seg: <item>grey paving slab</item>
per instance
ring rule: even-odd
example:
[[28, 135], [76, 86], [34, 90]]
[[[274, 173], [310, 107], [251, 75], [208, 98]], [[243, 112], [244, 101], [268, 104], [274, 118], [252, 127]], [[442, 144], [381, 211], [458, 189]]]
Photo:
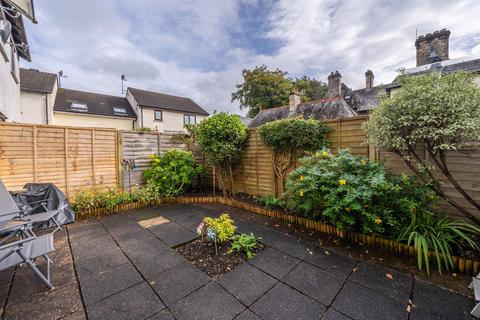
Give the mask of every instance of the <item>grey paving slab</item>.
[[129, 262], [106, 271], [95, 274], [91, 274], [85, 277], [80, 274], [79, 276], [79, 280], [82, 290], [82, 294], [84, 301], [87, 306], [92, 304], [102, 299], [112, 295], [143, 281], [143, 279], [133, 265]]
[[186, 263], [186, 260], [182, 256], [171, 249], [167, 251], [162, 251], [158, 252], [146, 250], [136, 252], [132, 253], [133, 252], [127, 253], [132, 261], [139, 270], [144, 277], [148, 279], [158, 274], [168, 270], [183, 263]]
[[402, 302], [406, 302], [410, 297], [413, 279], [410, 275], [402, 273], [374, 264], [364, 262], [360, 262], [357, 266], [356, 271], [352, 273], [349, 279], [380, 292], [388, 295]]
[[352, 318], [348, 317], [332, 308], [329, 308], [321, 319], [322, 320], [352, 320]]
[[113, 268], [117, 266], [125, 264], [129, 262], [128, 258], [125, 255], [120, 248], [117, 247], [107, 250], [98, 249], [103, 245], [98, 244], [95, 246], [91, 247], [91, 255], [82, 256], [78, 257], [74, 252], [74, 261], [76, 268], [78, 274], [82, 274], [87, 277], [90, 274], [98, 274], [104, 272]]
[[348, 280], [332, 304], [333, 308], [348, 316], [357, 320], [383, 320], [387, 319], [392, 320], [406, 320], [408, 315], [406, 309], [406, 303], [401, 302], [385, 294], [366, 287]]
[[264, 272], [249, 264], [242, 264], [242, 265], [231, 271], [223, 275], [218, 281], [220, 285], [247, 306], [249, 306], [264, 294], [276, 284], [278, 280], [270, 276]]
[[94, 320], [98, 319], [105, 320], [118, 320], [145, 319], [155, 314], [164, 308], [163, 304], [147, 283], [144, 282], [107, 298], [87, 307], [88, 320]]
[[166, 309], [163, 310], [148, 318], [148, 320], [175, 320], [175, 319], [171, 312]]
[[432, 284], [428, 282], [420, 280], [415, 280], [413, 298], [413, 302], [417, 310], [413, 312], [411, 319], [421, 319], [426, 317], [427, 315], [432, 318], [447, 319], [474, 319], [469, 313], [474, 306], [474, 302], [473, 299], [469, 298]]
[[334, 253], [323, 248], [318, 248], [314, 250], [312, 255], [308, 254], [305, 258], [306, 261], [332, 273], [338, 276], [345, 278], [347, 277], [358, 262], [356, 259], [349, 257], [342, 256]]
[[210, 283], [182, 299], [173, 305], [171, 309], [177, 320], [228, 320], [233, 318], [245, 309], [243, 305], [226, 291], [217, 284], [211, 281]]
[[267, 248], [259, 253], [252, 259], [247, 262], [257, 267], [267, 273], [279, 279], [280, 279], [284, 276], [301, 261], [277, 250], [269, 248]]
[[188, 242], [198, 237], [198, 235], [184, 227], [181, 226], [173, 222], [163, 224], [159, 225], [149, 228], [149, 231], [155, 235], [168, 245], [172, 247]]
[[162, 300], [166, 305], [170, 305], [194, 291], [209, 282], [211, 278], [187, 261], [186, 263], [182, 263], [175, 267], [163, 273], [157, 275], [148, 281], [157, 293], [158, 293]]
[[59, 320], [87, 320], [86, 315], [84, 310], [80, 310], [80, 311], [75, 312], [64, 317]]
[[312, 320], [319, 320], [326, 310], [325, 306], [289, 287], [281, 283], [279, 283], [273, 288], [253, 304], [250, 308], [253, 312], [265, 320], [289, 320], [293, 319]]
[[263, 320], [260, 318], [252, 312], [249, 310], [247, 309], [244, 311], [236, 317], [235, 318], [234, 320]]
[[305, 241], [289, 236], [285, 236], [275, 241], [272, 245], [272, 247], [289, 255], [299, 259], [302, 259], [314, 251], [315, 245], [312, 243]]
[[178, 224], [188, 229], [194, 233], [197, 227], [202, 221], [204, 217], [205, 216], [197, 215], [187, 215], [189, 216], [184, 216], [174, 221]]
[[247, 221], [237, 220], [235, 224], [236, 224], [237, 228], [237, 232], [242, 233], [246, 233], [248, 234], [252, 232], [255, 236], [263, 238], [260, 241], [270, 246], [274, 244], [275, 241], [283, 239], [286, 236], [282, 233], [271, 229], [270, 228], [264, 227], [253, 222]]
[[309, 264], [302, 262], [284, 277], [281, 281], [292, 287], [306, 295], [320, 302], [324, 305], [329, 306], [341, 288], [344, 282], [343, 278], [336, 277], [328, 272]]

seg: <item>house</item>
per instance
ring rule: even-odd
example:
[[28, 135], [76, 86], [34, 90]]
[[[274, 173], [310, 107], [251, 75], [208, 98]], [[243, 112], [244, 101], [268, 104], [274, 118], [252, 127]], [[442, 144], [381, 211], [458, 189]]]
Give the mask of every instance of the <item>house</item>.
[[27, 69], [21, 68], [20, 71], [20, 122], [24, 123], [41, 124], [51, 124], [54, 122], [53, 117], [53, 108], [58, 88], [57, 75], [52, 73], [42, 72], [35, 69]]
[[92, 127], [115, 128], [123, 130], [133, 130], [137, 116], [125, 97], [122, 97], [82, 91], [69, 89], [58, 88], [53, 108], [53, 124], [60, 125], [87, 127]]
[[[0, 121], [18, 122], [21, 121], [20, 82], [20, 78], [19, 59], [21, 58], [27, 61], [31, 60], [23, 19], [23, 15], [18, 12], [25, 12], [19, 7], [3, 0], [0, 0], [0, 91]], [[33, 14], [33, 3], [26, 1], [23, 4], [29, 7], [32, 15], [26, 15], [35, 22]]]
[[150, 128], [156, 131], [165, 132], [183, 132], [185, 124], [196, 124], [209, 115], [207, 111], [202, 108], [192, 100], [188, 98], [169, 95], [161, 93], [143, 90], [129, 87], [126, 94], [127, 99], [137, 115], [137, 119], [135, 123], [135, 128], [146, 127]]

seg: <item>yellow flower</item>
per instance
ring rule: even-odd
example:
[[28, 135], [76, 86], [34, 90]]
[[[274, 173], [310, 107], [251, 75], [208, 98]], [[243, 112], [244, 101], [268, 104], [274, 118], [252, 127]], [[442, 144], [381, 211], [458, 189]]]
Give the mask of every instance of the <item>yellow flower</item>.
[[302, 191], [300, 191], [299, 194], [302, 198], [304, 196], [304, 192]]
[[361, 162], [362, 166], [365, 166], [367, 163], [368, 162], [364, 159], [362, 159]]
[[329, 153], [327, 151], [323, 151], [322, 154], [323, 158], [328, 158], [329, 157]]
[[350, 208], [348, 208], [344, 209], [348, 212], [350, 212]]
[[300, 181], [304, 181], [304, 177], [302, 174], [299, 178]]
[[378, 217], [373, 221], [377, 224], [381, 224], [382, 222], [382, 220]]
[[318, 151], [315, 153], [315, 157], [319, 158], [321, 155]]
[[347, 181], [344, 179], [340, 179], [339, 182], [340, 185], [345, 185]]

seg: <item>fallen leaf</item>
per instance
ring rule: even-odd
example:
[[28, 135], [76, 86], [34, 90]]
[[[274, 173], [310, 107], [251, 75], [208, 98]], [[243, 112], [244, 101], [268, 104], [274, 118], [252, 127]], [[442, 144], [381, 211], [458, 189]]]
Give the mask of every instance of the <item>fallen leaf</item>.
[[411, 306], [409, 305], [408, 304], [406, 309], [407, 313], [410, 313], [411, 311]]
[[393, 280], [393, 278], [392, 274], [387, 273], [386, 276], [386, 278], [390, 279], [388, 280]]
[[325, 250], [324, 252], [326, 255], [330, 255], [330, 252]]
[[356, 267], [352, 269], [352, 272], [355, 272], [359, 269]]
[[453, 278], [454, 277], [457, 277], [457, 274], [456, 273], [452, 273]]

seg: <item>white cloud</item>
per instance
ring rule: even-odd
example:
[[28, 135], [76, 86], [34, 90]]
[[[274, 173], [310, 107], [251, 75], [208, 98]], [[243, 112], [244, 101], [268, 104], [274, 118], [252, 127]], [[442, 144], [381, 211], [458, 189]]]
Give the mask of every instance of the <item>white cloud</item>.
[[241, 70], [264, 63], [271, 67], [286, 70], [293, 76], [308, 75], [324, 81], [329, 71], [340, 70], [347, 85], [358, 88], [363, 86], [365, 69], [374, 70], [377, 84], [391, 82], [398, 67], [412, 67], [415, 63], [414, 33], [422, 34], [446, 27], [452, 31], [450, 51], [453, 58], [480, 52], [480, 26], [477, 22], [480, 3], [474, 0], [452, 1], [383, 1], [377, 0], [355, 1], [326, 0], [322, 1], [282, 0], [272, 2], [272, 7], [259, 20], [266, 24], [255, 35], [281, 44], [277, 50], [268, 54], [254, 48], [235, 46], [232, 37], [242, 31], [242, 17], [240, 7], [244, 4], [251, 6], [260, 3], [255, 0], [222, 1], [218, 0], [159, 1], [151, 0], [126, 1], [103, 0], [63, 1], [46, 0], [35, 2], [39, 25], [27, 25], [33, 61], [30, 66], [54, 73], [61, 69], [69, 76], [63, 82], [66, 87], [120, 95], [120, 74], [125, 73], [131, 86], [191, 97], [208, 110], [226, 110], [238, 112], [238, 105], [229, 101], [235, 84], [241, 81]]

